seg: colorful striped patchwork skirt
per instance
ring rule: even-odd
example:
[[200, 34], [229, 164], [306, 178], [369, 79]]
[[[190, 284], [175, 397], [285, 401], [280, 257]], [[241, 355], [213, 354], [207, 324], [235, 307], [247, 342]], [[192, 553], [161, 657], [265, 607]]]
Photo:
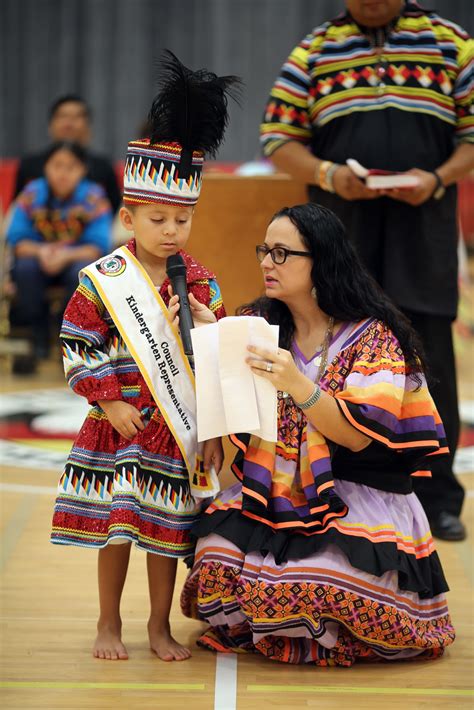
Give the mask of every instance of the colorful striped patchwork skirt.
[[349, 512], [345, 518], [333, 520], [322, 536], [290, 536], [286, 555], [279, 551], [276, 564], [271, 535], [262, 524], [244, 518], [237, 503], [241, 497], [241, 483], [236, 484], [219, 495], [213, 506], [214, 513], [203, 516], [193, 531], [199, 536], [193, 567], [182, 591], [181, 602], [184, 615], [207, 621], [210, 627], [197, 642], [204, 647], [222, 652], [256, 652], [274, 660], [292, 663], [351, 666], [354, 662], [439, 657], [455, 638], [444, 594], [447, 587], [424, 512], [415, 494], [404, 495], [376, 490], [360, 484], [335, 480], [335, 491], [348, 506]]
[[102, 548], [111, 543], [129, 542], [146, 551], [171, 557], [184, 558], [192, 554], [194, 547], [189, 531], [198, 518], [199, 509], [191, 495], [187, 470], [177, 444], [158, 410], [154, 411], [143, 432], [139, 432], [132, 442], [122, 438], [112, 427], [100, 409], [92, 408], [76, 440], [59, 483], [53, 518], [51, 541], [57, 544], [71, 544], [85, 547]]

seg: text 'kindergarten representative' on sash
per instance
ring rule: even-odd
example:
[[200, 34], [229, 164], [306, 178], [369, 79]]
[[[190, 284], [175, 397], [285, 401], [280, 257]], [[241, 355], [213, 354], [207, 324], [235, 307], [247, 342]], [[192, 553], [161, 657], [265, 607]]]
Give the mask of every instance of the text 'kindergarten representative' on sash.
[[168, 343], [164, 341], [159, 344], [154, 338], [143, 316], [143, 313], [139, 311], [135, 297], [131, 295], [125, 299], [125, 300], [140, 326], [140, 334], [146, 338], [154, 358], [157, 362], [160, 373], [160, 379], [162, 379], [168, 391], [170, 398], [188, 431], [192, 428], [189, 421], [174, 391], [171, 378], [179, 374], [179, 370], [172, 358]]

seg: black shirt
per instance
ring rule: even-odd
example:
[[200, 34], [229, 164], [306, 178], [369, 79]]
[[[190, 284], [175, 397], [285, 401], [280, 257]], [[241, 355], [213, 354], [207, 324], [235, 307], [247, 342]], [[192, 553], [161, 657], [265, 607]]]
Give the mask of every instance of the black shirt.
[[[348, 158], [354, 158], [368, 168], [402, 171], [416, 168], [431, 172], [450, 158], [458, 141], [474, 140], [472, 113], [472, 75], [469, 64], [470, 40], [465, 30], [412, 2], [407, 2], [402, 8], [401, 15], [388, 27], [370, 31], [357, 25], [347, 13], [316, 28], [293, 51], [276, 81], [266, 108], [261, 131], [265, 154], [269, 156], [288, 140], [297, 140], [308, 146], [318, 158], [344, 164]], [[312, 185], [309, 189], [310, 199], [331, 209], [341, 218], [363, 261], [390, 297], [402, 308], [415, 312], [455, 318], [457, 307], [457, 253], [456, 186], [450, 186], [439, 202], [431, 198], [417, 207], [386, 197], [370, 200], [348, 201]]]

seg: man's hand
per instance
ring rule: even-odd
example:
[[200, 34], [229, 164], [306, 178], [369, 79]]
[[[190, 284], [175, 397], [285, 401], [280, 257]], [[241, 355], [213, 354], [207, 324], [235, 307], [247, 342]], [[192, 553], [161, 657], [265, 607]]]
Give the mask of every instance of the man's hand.
[[343, 165], [335, 171], [333, 178], [333, 186], [337, 195], [347, 200], [369, 200], [378, 198], [381, 194], [380, 191], [367, 188], [363, 182], [356, 176], [348, 166]]
[[119, 433], [123, 437], [129, 440], [133, 439], [137, 435], [138, 431], [142, 431], [145, 427], [142, 420], [140, 411], [130, 404], [120, 400], [98, 400], [98, 405], [102, 408], [111, 424]]
[[411, 188], [385, 190], [384, 192], [387, 196], [414, 206], [419, 206], [428, 200], [433, 194], [436, 188], [437, 184], [436, 176], [431, 172], [426, 171], [414, 168], [403, 174], [415, 175], [419, 181], [419, 186]]

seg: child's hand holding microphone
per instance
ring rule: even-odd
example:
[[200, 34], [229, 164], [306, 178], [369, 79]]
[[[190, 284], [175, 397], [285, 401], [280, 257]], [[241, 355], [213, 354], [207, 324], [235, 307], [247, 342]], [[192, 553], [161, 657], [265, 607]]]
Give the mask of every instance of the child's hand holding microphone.
[[[195, 327], [197, 327], [216, 322], [216, 318], [213, 312], [206, 306], [198, 301], [190, 291], [188, 295], [193, 320]], [[173, 291], [171, 286], [169, 286], [168, 291], [171, 297], [169, 303], [168, 309], [173, 323], [179, 328], [179, 295], [173, 295]]]

